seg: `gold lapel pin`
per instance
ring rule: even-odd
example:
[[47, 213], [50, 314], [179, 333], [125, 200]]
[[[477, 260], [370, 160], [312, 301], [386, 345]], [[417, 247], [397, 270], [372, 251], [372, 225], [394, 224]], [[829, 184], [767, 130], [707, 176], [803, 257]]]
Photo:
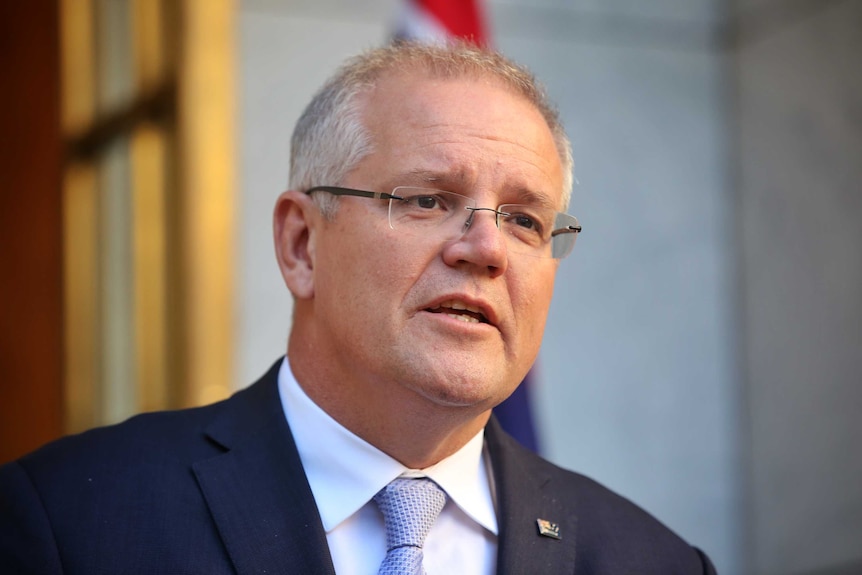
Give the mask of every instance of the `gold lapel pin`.
[[559, 525], [544, 519], [537, 519], [538, 530], [540, 535], [556, 539], [561, 539]]

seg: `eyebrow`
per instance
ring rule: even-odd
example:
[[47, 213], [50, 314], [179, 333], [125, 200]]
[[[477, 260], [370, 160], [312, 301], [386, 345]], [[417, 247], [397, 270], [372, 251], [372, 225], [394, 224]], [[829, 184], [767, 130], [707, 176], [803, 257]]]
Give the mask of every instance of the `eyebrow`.
[[538, 192], [520, 187], [516, 192], [519, 204], [520, 203], [531, 205], [538, 205], [556, 210], [559, 209], [556, 203], [552, 201], [549, 195], [543, 192]]
[[445, 186], [452, 184], [462, 184], [465, 179], [464, 175], [460, 173], [454, 176], [451, 174], [431, 170], [419, 169], [413, 169], [406, 173], [407, 178], [425, 183], [441, 184]]
[[[463, 172], [449, 173], [423, 169], [413, 169], [401, 177], [410, 181], [439, 186], [450, 191], [455, 191], [448, 188], [463, 188], [466, 178]], [[551, 199], [550, 195], [544, 192], [531, 190], [523, 187], [513, 187], [513, 194], [517, 199], [500, 203], [517, 203], [540, 206], [557, 209], [556, 203]]]

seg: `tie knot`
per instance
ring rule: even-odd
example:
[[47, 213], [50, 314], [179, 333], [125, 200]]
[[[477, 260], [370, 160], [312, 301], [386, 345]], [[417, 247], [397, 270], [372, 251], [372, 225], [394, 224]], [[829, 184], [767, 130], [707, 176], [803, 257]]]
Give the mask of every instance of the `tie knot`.
[[387, 540], [387, 550], [405, 546], [422, 548], [427, 535], [446, 502], [446, 494], [435, 482], [426, 478], [396, 478], [373, 497], [384, 517]]

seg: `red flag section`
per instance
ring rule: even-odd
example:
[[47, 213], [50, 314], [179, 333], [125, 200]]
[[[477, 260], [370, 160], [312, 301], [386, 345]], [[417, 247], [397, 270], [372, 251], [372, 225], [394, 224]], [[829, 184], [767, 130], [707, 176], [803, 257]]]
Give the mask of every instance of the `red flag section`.
[[435, 42], [441, 42], [451, 38], [461, 38], [482, 46], [488, 44], [487, 30], [483, 13], [480, 6], [480, 0], [405, 0], [397, 29], [396, 38]]
[[486, 35], [483, 15], [480, 10], [477, 0], [413, 0], [417, 7], [435, 19], [452, 36], [469, 40], [483, 46], [486, 42]]

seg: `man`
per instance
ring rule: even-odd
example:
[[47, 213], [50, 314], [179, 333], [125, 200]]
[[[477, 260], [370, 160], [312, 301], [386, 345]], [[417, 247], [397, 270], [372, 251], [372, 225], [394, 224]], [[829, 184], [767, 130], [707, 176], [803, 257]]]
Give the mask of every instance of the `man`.
[[490, 417], [490, 410], [513, 391], [537, 357], [557, 269], [581, 228], [565, 213], [571, 186], [571, 152], [556, 115], [527, 73], [496, 54], [460, 46], [445, 48], [403, 44], [370, 52], [351, 61], [315, 97], [299, 121], [292, 142], [290, 190], [279, 196], [273, 217], [277, 262], [296, 303], [287, 353], [260, 381], [225, 402], [194, 410], [140, 416], [118, 426], [64, 439], [3, 468], [0, 477], [0, 562], [15, 571], [39, 573], [378, 573], [583, 573], [694, 574], [715, 572], [707, 559], [639, 508], [586, 478], [558, 468], [520, 448]]

